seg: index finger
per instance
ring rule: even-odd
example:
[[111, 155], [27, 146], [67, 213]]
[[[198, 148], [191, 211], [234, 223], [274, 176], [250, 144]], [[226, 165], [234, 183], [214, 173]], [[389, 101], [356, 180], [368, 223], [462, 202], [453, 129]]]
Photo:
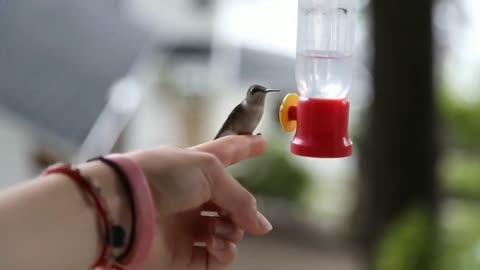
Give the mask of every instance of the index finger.
[[258, 156], [266, 152], [267, 144], [264, 138], [260, 136], [234, 135], [223, 137], [216, 140], [198, 145], [189, 149], [210, 153], [214, 155], [226, 166], [234, 164], [246, 159]]

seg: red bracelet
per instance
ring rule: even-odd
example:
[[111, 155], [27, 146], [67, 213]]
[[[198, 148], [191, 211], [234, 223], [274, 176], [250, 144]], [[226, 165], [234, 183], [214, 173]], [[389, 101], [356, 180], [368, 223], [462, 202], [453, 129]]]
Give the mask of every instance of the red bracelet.
[[93, 268], [102, 267], [108, 265], [109, 241], [109, 223], [108, 214], [106, 208], [97, 194], [93, 188], [87, 180], [81, 175], [79, 171], [74, 169], [67, 165], [48, 169], [44, 172], [44, 175], [57, 174], [62, 174], [68, 176], [68, 178], [73, 180], [78, 186], [92, 198], [96, 209], [101, 219], [102, 226], [105, 233], [105, 238], [101, 252], [99, 257], [93, 266]]
[[141, 168], [134, 162], [125, 156], [116, 154], [117, 155], [110, 155], [105, 158], [117, 164], [125, 174], [131, 186], [136, 216], [135, 224], [136, 224], [134, 233], [135, 233], [134, 241], [132, 245], [131, 253], [127, 257], [124, 262], [120, 262], [114, 266], [118, 269], [122, 268], [122, 265], [135, 268], [143, 265], [149, 256], [153, 246], [155, 235], [155, 208], [149, 184]]

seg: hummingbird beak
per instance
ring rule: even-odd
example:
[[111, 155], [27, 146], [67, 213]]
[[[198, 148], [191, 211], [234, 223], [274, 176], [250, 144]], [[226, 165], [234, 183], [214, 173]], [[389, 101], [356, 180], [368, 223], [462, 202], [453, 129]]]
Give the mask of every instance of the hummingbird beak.
[[279, 92], [282, 90], [276, 89], [271, 89], [264, 91], [268, 93], [269, 92]]

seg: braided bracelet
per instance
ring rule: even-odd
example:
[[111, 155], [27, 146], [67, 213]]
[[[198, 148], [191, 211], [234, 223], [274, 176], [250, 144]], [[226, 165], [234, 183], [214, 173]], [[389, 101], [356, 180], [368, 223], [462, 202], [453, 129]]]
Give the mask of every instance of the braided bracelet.
[[82, 190], [90, 196], [92, 200], [97, 212], [100, 217], [101, 225], [102, 228], [105, 233], [105, 237], [100, 255], [96, 262], [94, 264], [92, 268], [104, 267], [104, 266], [108, 265], [109, 247], [108, 243], [110, 242], [110, 234], [108, 214], [105, 205], [100, 198], [98, 193], [87, 180], [80, 173], [78, 169], [74, 169], [69, 165], [60, 165], [60, 166], [49, 168], [42, 174], [46, 175], [57, 174], [62, 174], [66, 176], [70, 179], [74, 181]]
[[93, 200], [98, 213], [100, 214], [102, 223], [105, 233], [105, 239], [101, 254], [93, 268], [101, 268], [122, 269], [125, 267], [139, 267], [144, 264], [152, 249], [155, 235], [155, 208], [149, 184], [142, 170], [138, 167], [136, 163], [122, 155], [111, 155], [103, 158], [98, 158], [113, 169], [124, 186], [132, 206], [132, 230], [127, 248], [120, 256], [114, 257], [110, 254], [112, 247], [117, 247], [123, 244], [123, 237], [125, 234], [121, 227], [112, 224], [105, 206], [105, 202], [100, 194], [100, 190], [94, 187], [87, 178], [83, 177], [78, 169], [72, 169], [70, 165], [47, 169], [45, 174], [61, 173], [67, 175], [77, 183]]

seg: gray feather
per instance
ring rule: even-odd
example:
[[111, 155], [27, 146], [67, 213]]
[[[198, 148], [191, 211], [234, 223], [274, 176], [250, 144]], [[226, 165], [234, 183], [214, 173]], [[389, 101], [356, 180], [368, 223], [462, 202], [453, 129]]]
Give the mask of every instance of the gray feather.
[[218, 132], [214, 139], [218, 139], [218, 138], [230, 135], [236, 135], [235, 128], [233, 125], [236, 121], [235, 121], [240, 115], [245, 114], [245, 110], [244, 106], [240, 103], [234, 108], [227, 118]]

